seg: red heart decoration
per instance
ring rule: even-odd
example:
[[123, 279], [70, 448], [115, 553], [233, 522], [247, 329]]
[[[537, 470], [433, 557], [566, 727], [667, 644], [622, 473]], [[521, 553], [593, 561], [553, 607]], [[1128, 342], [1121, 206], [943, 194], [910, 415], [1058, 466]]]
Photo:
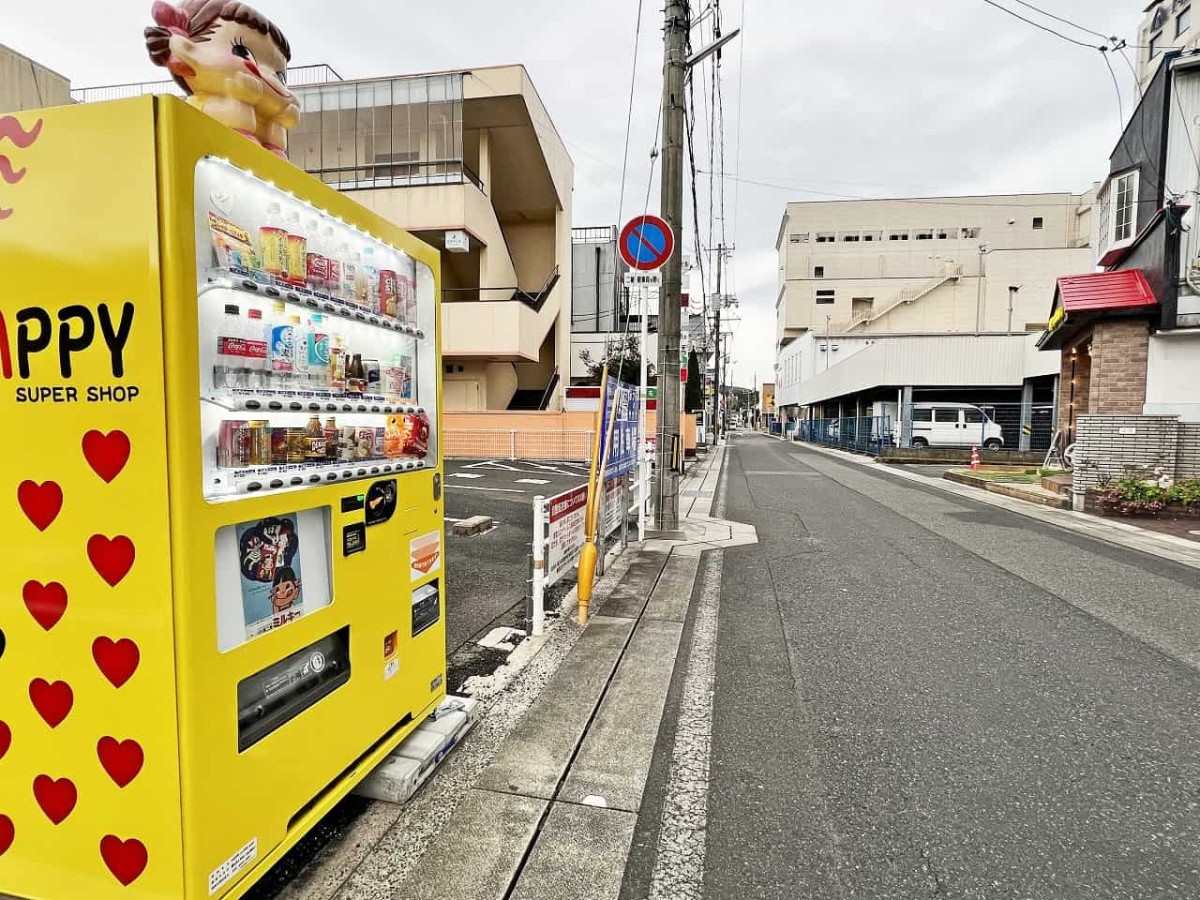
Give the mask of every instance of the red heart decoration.
[[125, 577], [133, 566], [136, 554], [134, 544], [128, 537], [120, 536], [111, 539], [100, 535], [94, 535], [88, 540], [87, 549], [88, 556], [94, 568], [104, 581], [113, 587], [117, 586]]
[[134, 740], [119, 742], [111, 737], [103, 737], [97, 744], [97, 754], [103, 768], [119, 787], [124, 788], [138, 776], [144, 764], [144, 753], [140, 745]]
[[67, 716], [73, 707], [73, 691], [67, 683], [58, 680], [52, 684], [39, 677], [30, 683], [29, 696], [36, 710], [51, 728], [56, 728]]
[[75, 786], [68, 778], [54, 779], [46, 775], [38, 775], [33, 782], [33, 791], [39, 805], [53, 824], [60, 824], [71, 814], [77, 802], [78, 794]]
[[124, 841], [113, 835], [107, 835], [100, 841], [100, 853], [110, 871], [122, 885], [127, 886], [134, 882], [143, 873], [148, 861], [147, 847], [138, 840], [132, 839]]
[[50, 481], [40, 485], [32, 481], [23, 481], [18, 488], [18, 502], [30, 522], [40, 531], [44, 531], [55, 521], [63, 505], [63, 492], [57, 483]]
[[8, 816], [0, 814], [0, 856], [3, 856], [12, 844], [15, 836], [15, 830], [13, 822]]
[[130, 639], [113, 640], [107, 637], [100, 637], [95, 640], [92, 647], [93, 658], [103, 675], [117, 688], [121, 688], [135, 673], [140, 661], [140, 652], [138, 646]]
[[24, 585], [22, 593], [25, 605], [32, 616], [44, 630], [49, 631], [58, 623], [66, 611], [68, 600], [67, 592], [61, 584], [55, 582], [45, 585], [35, 581], [30, 581]]
[[12, 735], [10, 727], [4, 722], [0, 720], [0, 761], [5, 757], [11, 745], [12, 739]]
[[95, 429], [85, 434], [82, 441], [82, 450], [86, 460], [97, 475], [107, 483], [111, 483], [123, 470], [129, 460], [131, 452], [131, 445], [127, 434], [118, 430], [106, 435]]

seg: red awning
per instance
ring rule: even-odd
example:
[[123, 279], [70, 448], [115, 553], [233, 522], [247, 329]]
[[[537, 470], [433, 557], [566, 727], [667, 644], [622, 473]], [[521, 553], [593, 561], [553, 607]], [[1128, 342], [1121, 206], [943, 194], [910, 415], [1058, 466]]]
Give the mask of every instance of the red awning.
[[1158, 303], [1142, 270], [1130, 269], [1059, 278], [1057, 285], [1062, 304], [1067, 314], [1082, 312], [1156, 307]]
[[1055, 349], [1061, 347], [1064, 337], [1105, 314], [1128, 315], [1151, 310], [1159, 305], [1142, 269], [1128, 269], [1059, 278], [1048, 328], [1037, 344], [1042, 349]]

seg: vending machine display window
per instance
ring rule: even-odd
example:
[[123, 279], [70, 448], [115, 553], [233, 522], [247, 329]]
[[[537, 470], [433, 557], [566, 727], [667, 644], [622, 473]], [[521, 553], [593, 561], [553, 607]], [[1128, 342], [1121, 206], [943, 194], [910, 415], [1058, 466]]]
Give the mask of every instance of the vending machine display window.
[[216, 535], [217, 638], [219, 651], [225, 652], [330, 605], [333, 600], [330, 557], [331, 537], [331, 515], [328, 507], [278, 515], [221, 528]]
[[435, 314], [432, 271], [401, 251], [224, 160], [208, 157], [197, 164], [195, 201], [199, 318], [199, 381], [206, 499], [212, 502], [253, 494], [282, 491], [420, 470], [437, 461]]

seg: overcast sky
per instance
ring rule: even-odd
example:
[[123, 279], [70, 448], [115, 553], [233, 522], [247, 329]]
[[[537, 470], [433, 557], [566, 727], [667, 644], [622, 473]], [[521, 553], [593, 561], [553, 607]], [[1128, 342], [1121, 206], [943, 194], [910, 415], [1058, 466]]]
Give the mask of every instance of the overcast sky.
[[[1107, 173], [1107, 157], [1119, 136], [1117, 98], [1100, 53], [1066, 44], [976, 0], [854, 0], [833, 4], [802, 0], [745, 0], [744, 35], [723, 55], [722, 74], [726, 129], [726, 172], [774, 186], [727, 182], [726, 238], [737, 247], [732, 288], [741, 300], [734, 352], [737, 384], [771, 380], [775, 302], [778, 289], [774, 242], [786, 201], [843, 195], [918, 196], [967, 193], [1081, 190]], [[296, 64], [328, 62], [347, 79], [521, 62], [526, 65], [575, 161], [574, 225], [610, 225], [617, 213], [638, 0], [523, 0], [428, 3], [371, 0], [252, 0], [282, 27], [293, 45]], [[150, 23], [150, 0], [56, 0], [52, 3], [0, 3], [0, 41], [68, 76], [76, 87], [163, 78], [147, 59], [140, 31]], [[625, 217], [640, 212], [645, 198], [661, 78], [661, 0], [644, 0]], [[1034, 0], [1036, 5], [1098, 31], [1134, 38], [1146, 0]], [[743, 0], [721, 3], [726, 32], [742, 22]], [[1132, 103], [1132, 75], [1115, 57], [1127, 117]], [[706, 178], [701, 175], [702, 224], [707, 233]], [[655, 183], [649, 209], [658, 211], [658, 188]], [[1001, 2], [1030, 15], [1016, 0]]]

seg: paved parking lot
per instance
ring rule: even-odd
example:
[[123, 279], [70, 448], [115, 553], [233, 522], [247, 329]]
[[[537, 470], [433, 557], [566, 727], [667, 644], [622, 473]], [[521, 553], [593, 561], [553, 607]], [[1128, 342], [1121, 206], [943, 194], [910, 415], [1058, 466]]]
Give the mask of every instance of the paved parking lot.
[[[458, 690], [468, 676], [489, 673], [503, 661], [503, 654], [476, 647], [475, 642], [495, 627], [520, 627], [524, 616], [524, 599], [527, 593], [528, 561], [533, 523], [533, 499], [538, 496], [552, 496], [587, 482], [587, 464], [465, 459], [446, 461], [447, 572], [448, 584], [447, 621], [447, 647], [450, 665], [450, 691]], [[490, 531], [470, 538], [453, 535], [452, 522], [478, 515], [490, 516], [498, 524]]]

